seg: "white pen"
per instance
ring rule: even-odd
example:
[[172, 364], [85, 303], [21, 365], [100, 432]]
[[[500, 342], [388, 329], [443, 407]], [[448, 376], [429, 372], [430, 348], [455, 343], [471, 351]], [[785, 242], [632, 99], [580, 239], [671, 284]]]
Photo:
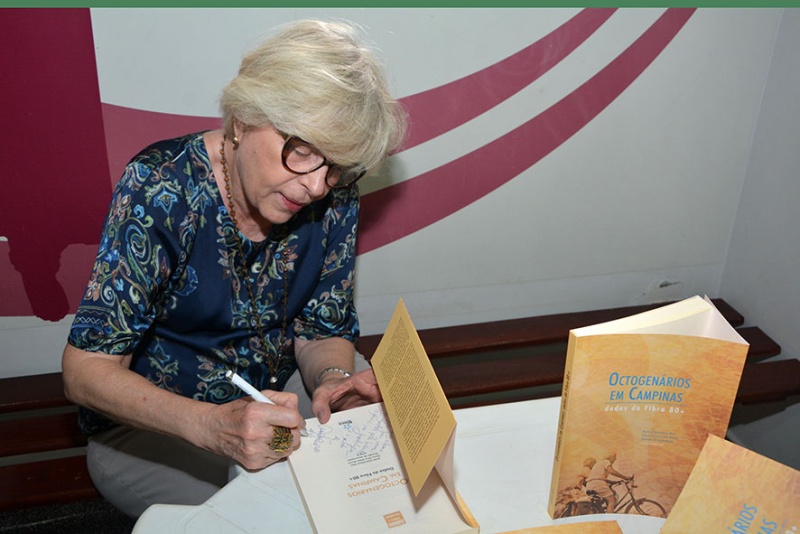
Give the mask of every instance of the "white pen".
[[[241, 389], [255, 400], [259, 402], [275, 405], [275, 403], [265, 396], [258, 390], [236, 373], [231, 370], [225, 372], [225, 377]], [[300, 435], [306, 437], [308, 432], [304, 429], [299, 429]]]

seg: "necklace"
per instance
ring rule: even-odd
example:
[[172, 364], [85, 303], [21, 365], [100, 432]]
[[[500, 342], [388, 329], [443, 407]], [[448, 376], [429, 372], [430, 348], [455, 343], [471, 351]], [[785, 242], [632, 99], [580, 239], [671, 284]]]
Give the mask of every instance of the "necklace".
[[237, 251], [241, 259], [238, 268], [235, 263], [234, 258], [230, 259], [231, 268], [237, 272], [239, 276], [244, 282], [250, 301], [250, 310], [260, 338], [259, 342], [263, 347], [265, 358], [270, 374], [269, 385], [270, 389], [276, 389], [278, 380], [277, 371], [285, 347], [288, 319], [288, 278], [286, 273], [287, 269], [287, 249], [283, 248], [280, 256], [276, 255], [276, 271], [281, 274], [283, 281], [282, 310], [283, 314], [277, 354], [274, 359], [270, 356], [267, 339], [264, 333], [261, 316], [256, 307], [255, 296], [248, 272], [242, 239], [239, 235], [239, 227], [231, 191], [231, 181], [225, 151], [225, 143], [227, 138], [224, 134], [220, 149], [221, 162], [230, 216], [234, 226], [233, 235]]

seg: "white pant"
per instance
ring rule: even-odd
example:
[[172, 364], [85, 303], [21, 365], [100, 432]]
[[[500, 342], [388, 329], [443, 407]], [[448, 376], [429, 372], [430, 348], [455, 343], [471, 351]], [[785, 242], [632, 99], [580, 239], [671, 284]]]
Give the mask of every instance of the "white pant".
[[[88, 469], [93, 482], [101, 495], [122, 512], [136, 519], [152, 504], [173, 504], [196, 505], [203, 503], [236, 475], [232, 461], [194, 446], [183, 440], [149, 431], [120, 426], [91, 437], [86, 451]], [[304, 386], [299, 371], [291, 376], [283, 390], [298, 394], [300, 414], [305, 418], [315, 417], [311, 410], [311, 399]], [[368, 369], [370, 364], [360, 354], [356, 353], [356, 371]]]

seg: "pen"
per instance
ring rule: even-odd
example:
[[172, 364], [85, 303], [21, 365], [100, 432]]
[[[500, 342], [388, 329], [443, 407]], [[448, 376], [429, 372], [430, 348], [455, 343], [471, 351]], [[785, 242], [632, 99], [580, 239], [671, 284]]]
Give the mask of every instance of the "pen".
[[[225, 377], [241, 389], [255, 400], [259, 402], [275, 405], [275, 403], [265, 396], [240, 376], [231, 370], [225, 372]], [[305, 429], [299, 429], [301, 436], [307, 436], [307, 433]]]

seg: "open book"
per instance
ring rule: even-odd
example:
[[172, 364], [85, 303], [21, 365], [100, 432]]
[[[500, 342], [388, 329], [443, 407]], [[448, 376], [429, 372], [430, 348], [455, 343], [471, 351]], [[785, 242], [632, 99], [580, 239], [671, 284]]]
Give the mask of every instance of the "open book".
[[748, 349], [748, 345], [722, 316], [708, 299], [693, 297], [680, 302], [614, 321], [572, 330], [569, 337], [548, 511], [553, 518], [596, 513], [627, 513], [666, 517], [680, 493], [709, 434], [725, 436]]
[[456, 421], [404, 305], [401, 299], [371, 362], [385, 402], [336, 413], [324, 426], [315, 419], [307, 420], [308, 436], [289, 458], [289, 464], [313, 529], [326, 534], [377, 533], [400, 527], [397, 532], [432, 533], [456, 533], [479, 532], [478, 525], [455, 488], [453, 473], [453, 455]]

